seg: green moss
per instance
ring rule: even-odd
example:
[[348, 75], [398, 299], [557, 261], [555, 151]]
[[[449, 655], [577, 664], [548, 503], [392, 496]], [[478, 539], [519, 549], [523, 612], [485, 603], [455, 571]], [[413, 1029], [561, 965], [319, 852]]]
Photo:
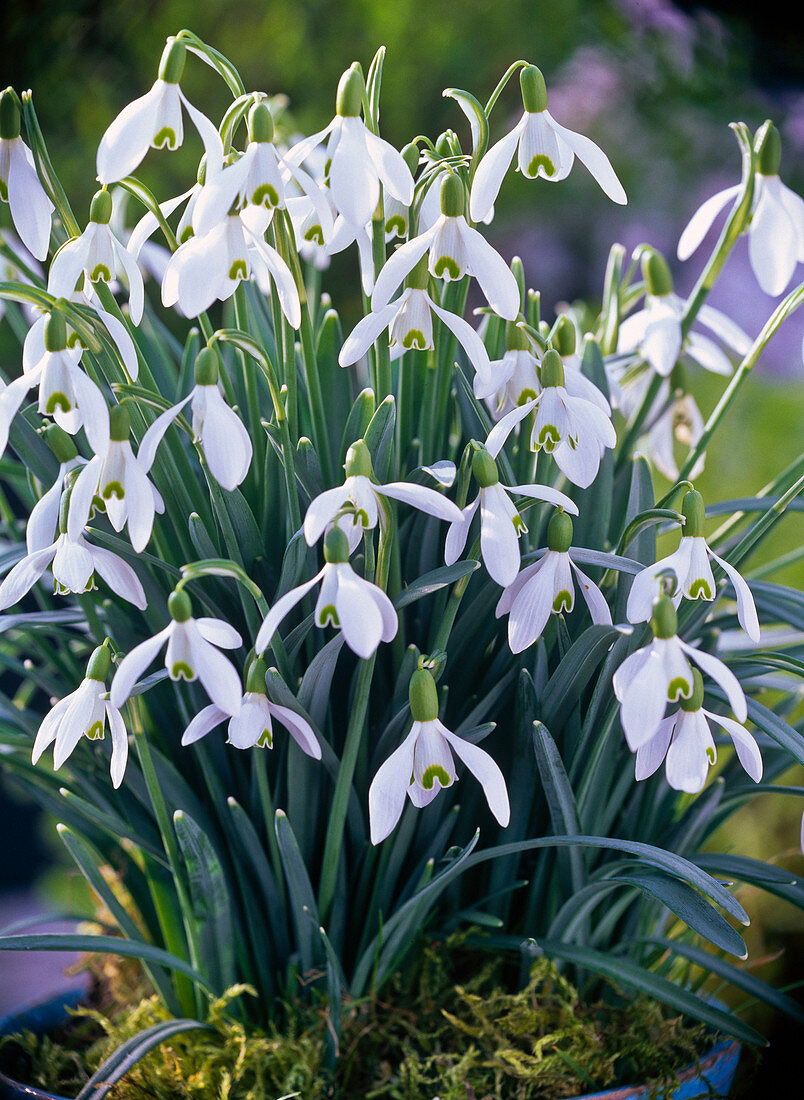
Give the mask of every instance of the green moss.
[[[416, 1100], [437, 1095], [441, 1100], [555, 1100], [622, 1084], [647, 1081], [655, 1095], [712, 1043], [704, 1027], [688, 1025], [645, 997], [630, 998], [608, 985], [604, 1001], [586, 1004], [548, 958], [535, 959], [524, 988], [515, 990], [509, 961], [468, 945], [465, 934], [425, 945], [417, 964], [406, 969], [379, 997], [346, 1005], [335, 1080], [326, 1071], [327, 1014], [325, 1005], [288, 1008], [285, 1030], [249, 1031], [236, 1017], [239, 998], [254, 995], [248, 987], [235, 987], [209, 1009], [210, 1032], [193, 1032], [169, 1040], [140, 1061], [110, 1095], [117, 1100], [271, 1100], [292, 1095], [340, 1100]], [[168, 1017], [155, 996], [130, 997], [128, 1009], [108, 1004], [77, 1010], [67, 1031], [39, 1039], [29, 1033], [4, 1040], [3, 1067], [33, 1084], [73, 1095], [115, 1048], [145, 1028]]]

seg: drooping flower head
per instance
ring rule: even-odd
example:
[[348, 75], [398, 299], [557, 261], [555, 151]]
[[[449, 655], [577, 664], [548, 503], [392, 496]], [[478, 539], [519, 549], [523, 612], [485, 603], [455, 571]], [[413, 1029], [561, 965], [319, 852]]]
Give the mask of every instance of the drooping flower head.
[[0, 95], [0, 200], [7, 202], [14, 226], [25, 247], [39, 260], [45, 260], [48, 251], [54, 207], [47, 195], [38, 176], [31, 151], [21, 137], [21, 123], [16, 94], [11, 88], [6, 88]]
[[409, 696], [413, 725], [407, 737], [379, 768], [369, 789], [369, 813], [372, 844], [378, 844], [390, 834], [400, 818], [407, 795], [416, 807], [421, 808], [429, 804], [441, 790], [451, 786], [457, 779], [453, 751], [480, 782], [491, 811], [501, 826], [506, 827], [510, 818], [510, 806], [504, 777], [497, 764], [488, 753], [453, 733], [439, 720], [438, 691], [432, 674], [427, 668], [418, 668], [410, 680]]

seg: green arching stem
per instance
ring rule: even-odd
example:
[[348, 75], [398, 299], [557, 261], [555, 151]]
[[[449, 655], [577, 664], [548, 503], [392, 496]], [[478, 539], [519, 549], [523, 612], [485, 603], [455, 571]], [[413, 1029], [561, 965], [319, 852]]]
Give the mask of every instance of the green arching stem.
[[[242, 350], [238, 348], [237, 355], [239, 360], [247, 408], [243, 411], [247, 420], [253, 447], [253, 459], [248, 472], [247, 479], [255, 495], [258, 489], [257, 480], [258, 472], [263, 467], [263, 449], [266, 444], [265, 435], [261, 428], [260, 419], [259, 399], [253, 363], [249, 362]], [[234, 309], [235, 323], [238, 329], [246, 331], [248, 318], [244, 289], [241, 282], [237, 286], [234, 296]]]
[[[459, 579], [454, 585], [449, 597], [446, 608], [440, 622], [438, 631], [429, 648], [430, 652], [438, 650], [445, 650], [463, 597], [472, 575], [468, 575]], [[480, 560], [480, 537], [475, 540], [467, 559]]]
[[[376, 358], [375, 392], [378, 406], [392, 391], [392, 385], [389, 344], [384, 331], [374, 345]], [[375, 277], [381, 272], [386, 260], [386, 250], [383, 207], [382, 197], [372, 222], [372, 249], [375, 273]]]
[[529, 62], [522, 60], [518, 60], [511, 65], [505, 73], [492, 93], [485, 106], [485, 113], [488, 119], [498, 98], [513, 75], [521, 69], [527, 66]]

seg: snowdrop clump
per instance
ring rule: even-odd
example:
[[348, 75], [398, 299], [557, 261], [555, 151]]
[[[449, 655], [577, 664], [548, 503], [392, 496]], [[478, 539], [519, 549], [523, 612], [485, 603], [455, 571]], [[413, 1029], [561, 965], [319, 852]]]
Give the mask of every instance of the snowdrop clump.
[[[83, 833], [124, 876], [150, 943], [165, 947], [152, 978], [171, 1013], [197, 1016], [204, 997], [245, 981], [260, 994], [243, 1012], [263, 1023], [303, 989], [325, 989], [335, 1028], [342, 994], [363, 998], [395, 972], [424, 929], [483, 923], [593, 974], [622, 957], [645, 988], [734, 1035], [757, 1036], [741, 1019], [692, 996], [685, 968], [669, 971], [662, 960], [694, 934], [741, 958], [745, 944], [721, 912], [748, 920], [703, 843], [751, 782], [766, 792], [804, 748], [794, 709], [800, 694], [800, 601], [793, 591], [751, 574], [751, 553], [772, 534], [804, 484], [804, 457], [754, 496], [708, 506], [694, 485], [711, 439], [774, 332], [802, 302], [802, 286], [788, 292], [755, 339], [706, 303], [717, 272], [743, 234], [762, 289], [781, 296], [804, 257], [803, 203], [779, 181], [779, 133], [737, 124], [743, 182], [706, 202], [680, 237], [681, 259], [700, 247], [712, 221], [728, 206], [727, 226], [690, 295], [677, 293], [669, 264], [653, 247], [613, 248], [601, 307], [563, 309], [549, 324], [520, 261], [497, 250], [493, 221], [512, 162], [531, 181], [535, 218], [545, 183], [561, 184], [578, 159], [610, 201], [623, 207], [627, 196], [605, 152], [552, 117], [542, 72], [517, 61], [483, 105], [470, 91], [447, 90], [472, 124], [466, 147], [453, 131], [397, 148], [379, 133], [383, 54], [343, 73], [331, 123], [308, 137], [288, 127], [283, 98], [245, 89], [233, 64], [187, 30], [168, 40], [153, 87], [120, 110], [98, 142], [96, 191], [85, 226], [76, 218], [48, 156], [29, 95], [0, 94], [0, 193], [16, 234], [4, 233], [2, 301], [23, 346], [0, 388], [3, 649], [8, 661], [0, 757], [51, 803], [66, 790], [71, 853], [84, 852]], [[150, 149], [174, 150], [185, 142], [199, 155], [198, 173], [181, 196], [153, 196], [135, 177]], [[227, 85], [232, 101], [218, 124], [189, 102], [179, 85], [193, 59], [202, 59]], [[329, 256], [350, 254], [363, 314], [339, 315], [342, 287], [327, 285]], [[705, 420], [688, 383], [696, 365], [723, 378], [722, 398]], [[514, 127], [488, 147], [510, 79], [518, 73], [523, 113]], [[780, 881], [744, 862], [724, 872], [760, 884]], [[470, 281], [483, 296], [478, 318], [465, 312]], [[679, 529], [677, 548], [658, 551], [656, 537]], [[620, 922], [603, 919], [615, 889]], [[668, 934], [668, 910], [690, 927]]]

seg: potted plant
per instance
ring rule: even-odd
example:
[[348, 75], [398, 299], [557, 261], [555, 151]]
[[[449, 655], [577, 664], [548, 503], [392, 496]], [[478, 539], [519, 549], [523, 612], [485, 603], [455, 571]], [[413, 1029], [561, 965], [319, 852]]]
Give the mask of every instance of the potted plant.
[[[470, 124], [466, 143], [452, 131], [395, 149], [379, 135], [383, 48], [365, 74], [357, 62], [342, 75], [330, 126], [301, 140], [289, 131], [282, 100], [246, 90], [232, 62], [185, 29], [167, 41], [153, 88], [121, 111], [98, 144], [98, 182], [85, 228], [76, 218], [47, 153], [30, 94], [1, 93], [0, 167], [17, 241], [1, 245], [17, 276], [0, 286], [23, 363], [0, 395], [5, 484], [4, 660], [15, 678], [2, 709], [2, 766], [59, 818], [59, 835], [102, 906], [100, 933], [3, 935], [0, 950], [75, 949], [140, 960], [160, 1015], [101, 1065], [81, 1096], [98, 1096], [158, 1044], [217, 1024], [260, 1036], [297, 1011], [325, 1021], [323, 1070], [338, 1075], [351, 1014], [429, 958], [428, 943], [477, 925], [472, 959], [522, 960], [506, 994], [527, 987], [537, 957], [593, 1004], [611, 982], [732, 1039], [763, 1043], [754, 1027], [706, 994], [710, 976], [802, 1019], [797, 1004], [744, 969], [746, 946], [735, 925], [750, 919], [730, 886], [745, 881], [800, 903], [800, 882], [772, 865], [706, 846], [716, 826], [804, 755], [793, 711], [800, 672], [800, 594], [741, 574], [804, 486], [804, 458], [751, 499], [706, 502], [694, 486], [710, 440], [772, 335], [802, 301], [802, 287], [786, 293], [755, 341], [706, 302], [733, 244], [746, 232], [760, 284], [782, 296], [793, 278], [801, 208], [779, 179], [779, 135], [769, 121], [754, 135], [737, 123], [742, 180], [695, 214], [680, 244], [689, 255], [724, 208], [724, 228], [691, 295], [677, 297], [668, 263], [654, 247], [612, 248], [600, 307], [573, 305], [548, 322], [518, 260], [508, 264], [483, 236], [513, 160], [528, 179], [559, 183], [579, 160], [616, 204], [627, 197], [605, 153], [551, 117], [541, 71], [517, 61], [483, 104], [468, 91], [447, 90]], [[135, 175], [150, 148], [173, 149], [197, 136], [204, 147], [196, 181], [179, 197], [155, 196]], [[356, 246], [364, 311], [346, 330], [321, 280], [329, 255]], [[232, 101], [217, 127], [181, 91], [184, 66], [200, 57], [227, 84]], [[731, 376], [705, 424], [685, 380], [700, 368]], [[521, 91], [520, 121], [491, 144], [501, 100]], [[478, 328], [464, 317], [470, 286], [480, 304]], [[657, 493], [651, 466], [670, 476], [670, 489]], [[128, 229], [121, 198], [142, 217]], [[676, 435], [688, 448], [677, 468]]]

